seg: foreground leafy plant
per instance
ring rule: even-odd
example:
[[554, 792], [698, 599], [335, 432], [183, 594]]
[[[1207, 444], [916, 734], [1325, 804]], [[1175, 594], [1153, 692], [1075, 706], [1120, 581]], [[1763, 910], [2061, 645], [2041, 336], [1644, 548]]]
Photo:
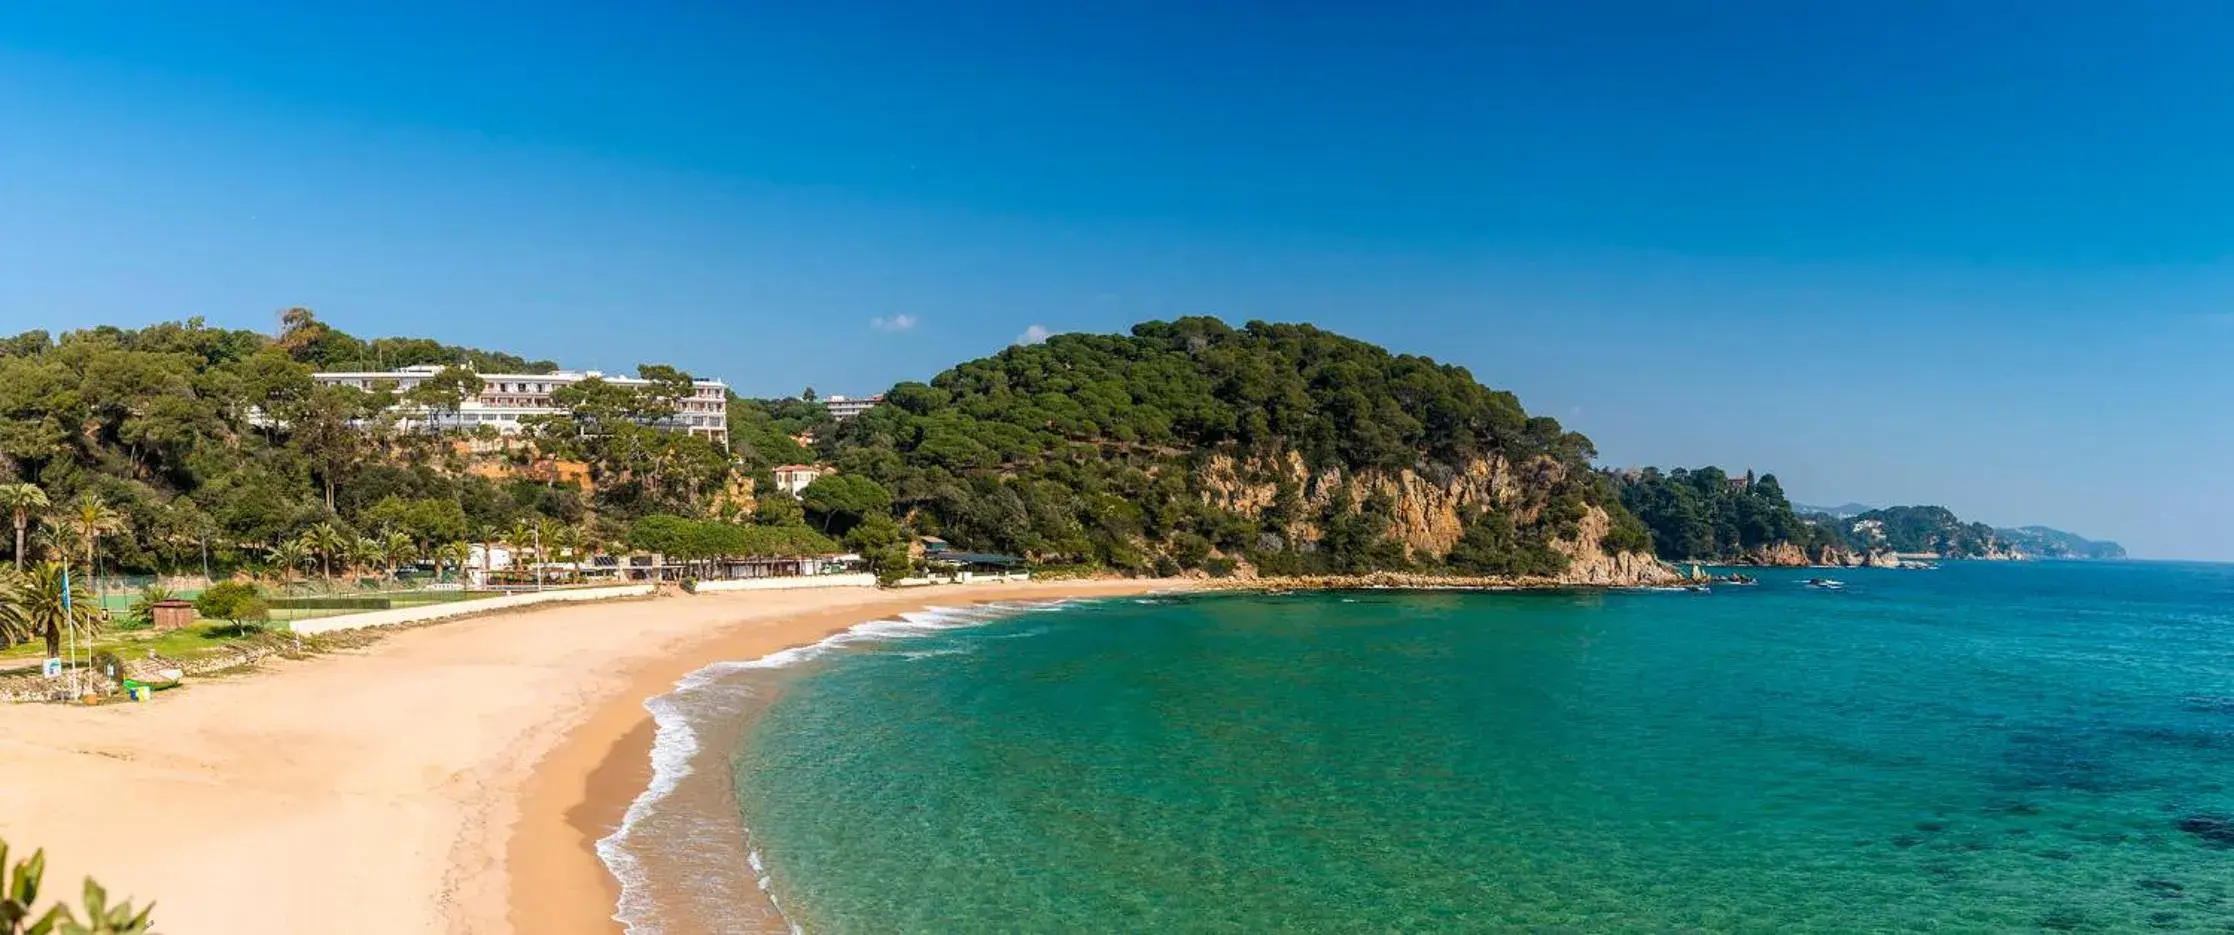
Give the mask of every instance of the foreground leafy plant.
[[135, 912], [129, 900], [110, 907], [106, 890], [89, 877], [85, 882], [83, 896], [84, 922], [69, 906], [57, 903], [35, 917], [34, 912], [45, 868], [44, 850], [11, 866], [8, 861], [8, 845], [0, 840], [0, 866], [9, 869], [4, 890], [0, 890], [0, 935], [140, 935], [151, 932], [152, 904]]

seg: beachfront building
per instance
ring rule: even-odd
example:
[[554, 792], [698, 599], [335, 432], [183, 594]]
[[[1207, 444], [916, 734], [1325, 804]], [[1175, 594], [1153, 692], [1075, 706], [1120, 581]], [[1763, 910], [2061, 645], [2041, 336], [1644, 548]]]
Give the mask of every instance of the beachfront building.
[[822, 401], [830, 415], [837, 420], [846, 420], [859, 415], [883, 401], [884, 397], [880, 395], [865, 397], [849, 397], [841, 395], [826, 396]]
[[[482, 390], [466, 398], [457, 411], [413, 411], [412, 416], [431, 420], [436, 427], [469, 430], [486, 425], [504, 434], [518, 433], [529, 416], [564, 414], [564, 408], [551, 401], [553, 392], [568, 385], [592, 378], [617, 386], [636, 388], [650, 386], [650, 381], [592, 371], [558, 371], [542, 374], [481, 373]], [[709, 438], [727, 446], [726, 412], [727, 386], [720, 380], [694, 379], [692, 395], [678, 402], [678, 412], [662, 426]], [[390, 371], [315, 372], [312, 378], [322, 385], [348, 386], [367, 391], [385, 387], [401, 395], [443, 371], [442, 365], [418, 365]]]
[[930, 536], [916, 538], [910, 545], [911, 559], [921, 573], [901, 581], [902, 585], [915, 585], [945, 583], [968, 583], [974, 581], [1014, 581], [1029, 580], [1030, 574], [1027, 562], [1021, 557], [998, 553], [969, 552], [955, 549], [944, 539]]
[[829, 469], [814, 465], [795, 465], [779, 466], [773, 469], [774, 483], [776, 488], [795, 496], [799, 495], [818, 478], [829, 472]]
[[736, 581], [775, 578], [821, 577], [861, 574], [867, 570], [862, 556], [852, 553], [797, 557], [736, 557], [690, 562], [673, 559], [654, 553], [634, 553], [625, 555], [595, 555], [584, 569], [586, 577], [631, 582], [682, 581], [688, 579], [711, 581]]

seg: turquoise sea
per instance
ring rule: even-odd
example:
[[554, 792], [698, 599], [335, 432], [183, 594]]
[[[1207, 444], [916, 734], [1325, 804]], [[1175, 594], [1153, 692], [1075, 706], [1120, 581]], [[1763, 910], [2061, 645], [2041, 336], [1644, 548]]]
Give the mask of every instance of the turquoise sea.
[[[636, 900], [641, 931], [689, 929], [658, 921], [840, 932], [1941, 931], [2234, 931], [2234, 565], [1949, 563], [1937, 571], [1846, 571], [1844, 593], [1807, 589], [1805, 573], [1763, 573], [1761, 585], [1686, 592], [1232, 594], [1107, 600], [916, 617], [787, 657], [714, 672], [661, 723], [695, 724], [694, 771], [706, 790], [693, 812], [671, 801], [664, 838], [647, 813], [631, 848], [672, 854], [689, 835], [710, 849], [658, 871], [672, 896]], [[730, 922], [709, 923], [705, 900], [758, 903]]]

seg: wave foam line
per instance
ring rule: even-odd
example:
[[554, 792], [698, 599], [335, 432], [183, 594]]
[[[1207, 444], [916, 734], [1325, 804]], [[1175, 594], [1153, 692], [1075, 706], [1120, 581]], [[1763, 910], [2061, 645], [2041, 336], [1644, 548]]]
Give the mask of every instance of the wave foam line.
[[[701, 749], [700, 736], [688, 717], [696, 707], [690, 701], [720, 701], [721, 690], [729, 677], [746, 671], [777, 669], [817, 659], [852, 645], [916, 638], [1027, 613], [1059, 610], [1072, 601], [1004, 601], [959, 608], [933, 607], [898, 615], [898, 619], [865, 621], [811, 644], [780, 650], [753, 660], [714, 662], [685, 676], [666, 694], [647, 699], [643, 704], [656, 725], [651, 754], [653, 777], [646, 790], [630, 804], [617, 830], [596, 842], [595, 851], [619, 884], [620, 897], [612, 919], [622, 924], [629, 935], [660, 935], [663, 930], [647, 885], [649, 881], [642, 860], [629, 847], [637, 829], [693, 770], [693, 761]], [[757, 848], [747, 854], [755, 882], [776, 906]], [[783, 920], [795, 934], [802, 930], [786, 916]]]

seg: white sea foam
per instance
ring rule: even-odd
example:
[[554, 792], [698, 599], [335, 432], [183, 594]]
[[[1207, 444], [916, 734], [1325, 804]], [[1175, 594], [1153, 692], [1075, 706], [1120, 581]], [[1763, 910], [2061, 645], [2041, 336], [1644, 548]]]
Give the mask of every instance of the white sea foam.
[[[691, 772], [702, 745], [693, 720], [738, 713], [752, 696], [751, 687], [733, 677], [747, 671], [778, 669], [820, 658], [850, 646], [917, 638], [1025, 613], [1061, 610], [1069, 601], [1000, 602], [961, 608], [934, 607], [890, 619], [864, 622], [812, 644], [781, 650], [753, 660], [712, 663], [680, 679], [671, 692], [644, 701], [656, 725], [651, 754], [653, 774], [649, 787], [630, 804], [617, 830], [597, 842], [595, 850], [620, 884], [620, 898], [612, 919], [623, 924], [629, 935], [659, 935], [664, 929], [656, 910], [643, 860], [632, 847], [643, 825]], [[746, 852], [756, 885], [776, 904], [761, 856], [756, 849]], [[900, 652], [910, 659], [968, 651], [967, 649]], [[714, 930], [729, 928], [718, 919], [700, 919]], [[785, 922], [796, 934], [800, 929], [786, 917]]]

